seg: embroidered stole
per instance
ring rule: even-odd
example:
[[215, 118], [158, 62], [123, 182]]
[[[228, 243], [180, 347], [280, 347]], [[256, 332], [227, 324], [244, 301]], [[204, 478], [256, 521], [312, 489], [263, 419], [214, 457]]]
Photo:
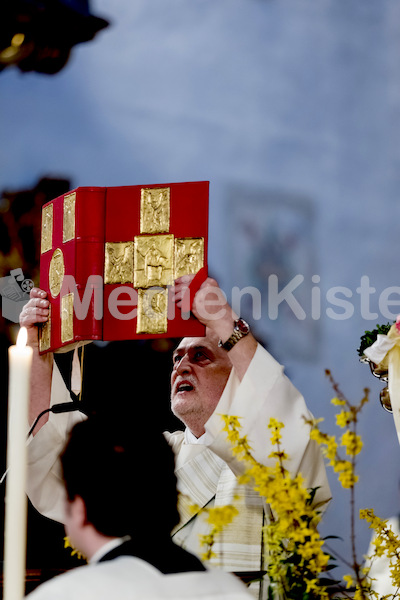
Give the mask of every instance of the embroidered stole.
[[[201, 508], [234, 504], [239, 512], [230, 525], [225, 528], [213, 546], [216, 557], [211, 560], [209, 564], [227, 571], [234, 572], [252, 571], [257, 572], [263, 569], [262, 544], [262, 529], [264, 522], [264, 513], [262, 501], [258, 493], [253, 490], [251, 486], [238, 484], [237, 479], [223, 460], [205, 446], [199, 445], [182, 444], [177, 453], [176, 468], [179, 494], [178, 507], [181, 518], [180, 522], [172, 533], [174, 541], [182, 547], [199, 556], [206, 550], [200, 545], [199, 536], [209, 534], [210, 526], [206, 521], [207, 515], [202, 514]], [[255, 598], [259, 598], [260, 588], [259, 584], [252, 584], [250, 590]]]

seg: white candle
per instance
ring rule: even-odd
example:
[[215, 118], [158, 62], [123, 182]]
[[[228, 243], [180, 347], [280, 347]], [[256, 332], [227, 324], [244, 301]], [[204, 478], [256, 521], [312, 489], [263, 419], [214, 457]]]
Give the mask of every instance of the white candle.
[[17, 345], [9, 347], [9, 384], [8, 407], [7, 452], [7, 464], [8, 472], [6, 482], [6, 501], [5, 524], [4, 557], [4, 600], [21, 600], [25, 594], [26, 552], [27, 509], [27, 499], [25, 489], [27, 461], [26, 440], [28, 425], [28, 411], [30, 374], [32, 359], [32, 348], [26, 346], [27, 332], [25, 328], [21, 328], [17, 340]]

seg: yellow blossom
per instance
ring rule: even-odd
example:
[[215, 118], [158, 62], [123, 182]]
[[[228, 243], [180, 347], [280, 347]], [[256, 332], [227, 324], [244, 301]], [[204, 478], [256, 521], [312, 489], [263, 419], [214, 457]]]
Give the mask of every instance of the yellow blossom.
[[210, 561], [211, 559], [216, 557], [216, 554], [210, 549], [212, 548], [208, 548], [201, 556], [201, 559], [204, 561]]
[[276, 419], [274, 418], [270, 418], [270, 420], [268, 424], [268, 428], [270, 429], [274, 429], [281, 430], [283, 427], [284, 429], [284, 424]]
[[202, 556], [203, 560], [210, 560], [216, 556], [212, 549], [214, 543], [217, 537], [227, 525], [229, 525], [238, 513], [237, 508], [232, 505], [226, 505], [224, 506], [220, 506], [209, 508], [203, 508], [201, 511], [207, 513], [207, 521], [211, 526], [211, 530], [209, 534], [203, 535], [199, 535], [201, 545], [206, 547], [206, 551]]
[[326, 451], [326, 455], [328, 459], [333, 460], [337, 454], [337, 450], [338, 446], [335, 436], [328, 436], [326, 444], [327, 446]]
[[[298, 581], [297, 585], [301, 587], [302, 593], [324, 600], [329, 600], [324, 586], [319, 584], [318, 575], [324, 571], [330, 558], [322, 551], [323, 543], [316, 529], [321, 515], [311, 506], [310, 491], [305, 488], [305, 482], [301, 474], [292, 475], [285, 466], [288, 456], [280, 446], [282, 439], [281, 431], [285, 425], [276, 419], [271, 419], [268, 426], [271, 432], [270, 441], [273, 449], [269, 454], [269, 466], [258, 463], [252, 455], [250, 446], [246, 437], [240, 434], [240, 421], [224, 415], [225, 430], [233, 446], [232, 450], [237, 459], [246, 461], [248, 465], [244, 479], [246, 483], [253, 481], [254, 488], [270, 507], [273, 515], [272, 520], [263, 530], [268, 564], [267, 573], [273, 586], [283, 586], [286, 595], [290, 597], [285, 588], [288, 569], [291, 569], [291, 577]], [[224, 518], [217, 513], [209, 513], [209, 521], [212, 525], [212, 530], [207, 537], [203, 536], [202, 542], [207, 548], [205, 554], [212, 557], [212, 548], [217, 530], [222, 530]], [[319, 433], [316, 425], [318, 421], [314, 420], [310, 431], [324, 443], [329, 444], [332, 453], [332, 440], [327, 436]], [[292, 554], [298, 555], [296, 561], [291, 563], [289, 559]], [[333, 437], [334, 457], [336, 456], [337, 444]]]
[[195, 515], [196, 514], [201, 510], [199, 505], [195, 504], [190, 504], [188, 508], [191, 514]]
[[306, 593], [307, 593], [314, 590], [318, 591], [318, 581], [315, 577], [314, 579], [308, 580], [306, 580]]
[[358, 480], [358, 476], [354, 474], [353, 469], [351, 463], [348, 463], [349, 467], [344, 469], [340, 471], [338, 478], [339, 481], [344, 488], [353, 488], [355, 484]]
[[353, 431], [346, 431], [341, 438], [341, 444], [346, 448], [346, 452], [348, 455], [355, 456], [361, 451], [363, 444], [360, 436], [355, 434]]
[[336, 414], [336, 423], [339, 427], [343, 428], [349, 425], [352, 421], [352, 413], [349, 411], [341, 411], [340, 413]]
[[342, 405], [346, 405], [346, 401], [343, 399], [337, 398], [339, 397], [335, 397], [331, 399], [331, 403], [334, 405], [338, 405], [338, 406]]
[[230, 523], [233, 520], [234, 516], [238, 514], [238, 510], [232, 505], [225, 505], [227, 506], [215, 507], [208, 509], [208, 515], [207, 522], [213, 525], [215, 529], [220, 530], [226, 525]]
[[[286, 461], [290, 458], [281, 446], [284, 424], [276, 419], [271, 419], [268, 425], [271, 435], [267, 466], [259, 463], [254, 459], [249, 441], [241, 433], [241, 423], [238, 417], [223, 415], [224, 428], [236, 459], [247, 462], [245, 474], [239, 478], [239, 483], [251, 484], [271, 509], [271, 520], [263, 529], [267, 567], [273, 597], [277, 595], [295, 600], [329, 600], [330, 596], [319, 578], [327, 569], [330, 556], [323, 551], [323, 543], [316, 528], [320, 519], [320, 513], [311, 507], [313, 495], [305, 487], [305, 482], [299, 473], [295, 477], [286, 467]], [[332, 404], [341, 407], [336, 417], [336, 425], [345, 430], [338, 442], [335, 436], [319, 431], [319, 425], [324, 419], [303, 418], [310, 428], [310, 438], [321, 445], [323, 454], [335, 471], [342, 486], [350, 489], [353, 498], [353, 489], [358, 479], [355, 470], [355, 458], [363, 447], [362, 438], [356, 434], [357, 419], [362, 407], [368, 400], [368, 390], [364, 389], [364, 396], [357, 406], [350, 404], [341, 393], [331, 374], [326, 371], [337, 395], [332, 399]], [[374, 546], [374, 557], [386, 554], [390, 560], [390, 573], [394, 586], [400, 588], [400, 541], [387, 526], [387, 522], [378, 518], [371, 509], [360, 510], [360, 518], [365, 519], [375, 531]], [[216, 557], [212, 549], [216, 536], [234, 516], [233, 506], [209, 509], [207, 521], [211, 524], [211, 532], [201, 539], [206, 548], [203, 558], [207, 560]], [[355, 587], [353, 600], [383, 600], [371, 588], [368, 566], [362, 567], [354, 561], [354, 575], [345, 575], [343, 579], [347, 588]], [[346, 460], [343, 456], [344, 452], [350, 459]]]
[[355, 591], [354, 594], [354, 600], [365, 600], [366, 596], [366, 590], [363, 589], [358, 586], [357, 586]]
[[64, 548], [71, 548], [71, 556], [75, 556], [80, 560], [87, 560], [85, 556], [71, 544], [71, 542], [68, 536], [64, 536]]
[[343, 579], [346, 583], [346, 587], [347, 589], [353, 586], [354, 585], [354, 581], [352, 576], [350, 575], [345, 575], [344, 574]]

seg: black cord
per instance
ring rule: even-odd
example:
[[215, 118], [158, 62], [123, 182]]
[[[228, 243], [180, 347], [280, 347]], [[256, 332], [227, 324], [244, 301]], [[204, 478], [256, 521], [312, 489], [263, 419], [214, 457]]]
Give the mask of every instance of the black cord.
[[29, 438], [32, 434], [38, 422], [42, 416], [51, 411], [51, 409], [49, 408], [44, 410], [38, 415], [33, 424], [27, 435], [27, 438]]
[[31, 436], [37, 425], [39, 421], [46, 413], [51, 412], [57, 414], [78, 410], [86, 414], [87, 414], [79, 402], [72, 401], [74, 402], [68, 402], [56, 404], [51, 407], [44, 410], [37, 416], [31, 428], [28, 433], [27, 438]]
[[[36, 418], [27, 436], [27, 440], [31, 436], [39, 421], [46, 413], [51, 412], [57, 414], [68, 412], [71, 412], [77, 410], [88, 416], [88, 412], [82, 405], [81, 401], [74, 401], [70, 402], [60, 403], [53, 405], [53, 406], [42, 411]], [[7, 468], [0, 479], [0, 485], [5, 481], [7, 474], [8, 470]]]
[[[58, 414], [78, 410], [88, 416], [89, 413], [83, 408], [82, 397], [82, 391], [78, 397], [71, 389], [71, 376], [74, 351], [60, 354], [54, 354], [54, 360], [59, 370], [65, 384], [71, 396], [72, 402], [68, 402], [56, 404], [51, 407], [44, 410], [37, 416], [31, 428], [28, 433], [27, 438], [31, 436], [39, 421], [46, 413], [50, 412]], [[84, 346], [80, 349], [81, 357], [81, 381], [82, 379], [84, 351]]]

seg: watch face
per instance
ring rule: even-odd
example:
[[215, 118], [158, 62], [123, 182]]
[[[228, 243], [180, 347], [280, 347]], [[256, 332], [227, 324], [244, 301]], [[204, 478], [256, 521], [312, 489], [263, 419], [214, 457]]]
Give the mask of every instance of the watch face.
[[241, 332], [245, 334], [249, 333], [250, 328], [247, 322], [240, 318], [240, 319], [237, 320], [236, 325], [237, 329]]

